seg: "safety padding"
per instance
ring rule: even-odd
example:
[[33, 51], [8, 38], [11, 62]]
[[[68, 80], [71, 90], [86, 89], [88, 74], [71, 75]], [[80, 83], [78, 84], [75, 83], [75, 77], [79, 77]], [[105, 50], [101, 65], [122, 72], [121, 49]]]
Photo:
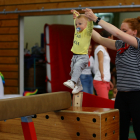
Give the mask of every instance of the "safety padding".
[[103, 97], [98, 97], [98, 96], [83, 92], [79, 92], [79, 93], [74, 95], [73, 98], [73, 106], [80, 107], [91, 107], [106, 108], [110, 108], [114, 109], [114, 105], [115, 101], [109, 99], [101, 98]]
[[70, 107], [71, 105], [71, 94], [68, 92], [63, 91], [61, 92], [47, 93], [35, 95], [30, 96], [26, 96], [14, 98], [2, 99], [0, 101], [0, 121], [3, 120], [4, 120], [26, 116], [43, 113], [51, 111], [61, 110], [62, 109], [66, 109]]

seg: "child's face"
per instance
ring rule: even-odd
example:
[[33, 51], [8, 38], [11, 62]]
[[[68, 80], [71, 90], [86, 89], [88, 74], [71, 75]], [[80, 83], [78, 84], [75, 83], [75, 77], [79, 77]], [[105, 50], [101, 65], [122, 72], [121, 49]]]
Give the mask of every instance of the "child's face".
[[80, 32], [82, 32], [87, 26], [87, 20], [85, 18], [81, 17], [82, 18], [77, 18], [75, 22], [76, 28], [80, 27], [78, 28], [80, 28]]

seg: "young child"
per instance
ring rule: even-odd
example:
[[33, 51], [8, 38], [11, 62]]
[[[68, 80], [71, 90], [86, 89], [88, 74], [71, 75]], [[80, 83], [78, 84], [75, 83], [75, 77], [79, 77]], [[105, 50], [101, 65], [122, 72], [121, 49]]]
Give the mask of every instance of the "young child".
[[71, 60], [71, 70], [70, 74], [71, 76], [71, 80], [69, 80], [63, 83], [66, 86], [72, 89], [73, 89], [72, 93], [75, 94], [82, 90], [83, 90], [83, 88], [81, 84], [80, 77], [81, 74], [83, 69], [88, 65], [89, 56], [88, 55], [88, 49], [90, 45], [90, 43], [93, 27], [93, 22], [91, 21], [82, 14], [83, 15], [79, 15], [79, 13], [77, 11], [73, 10], [70, 11], [73, 13], [74, 21], [75, 29], [73, 45], [71, 51], [73, 52], [73, 56]]

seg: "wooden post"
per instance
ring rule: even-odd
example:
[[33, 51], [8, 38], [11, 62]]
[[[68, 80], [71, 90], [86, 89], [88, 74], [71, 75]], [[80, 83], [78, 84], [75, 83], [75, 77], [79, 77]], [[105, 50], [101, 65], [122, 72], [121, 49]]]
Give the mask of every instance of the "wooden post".
[[83, 96], [83, 92], [80, 92], [74, 95], [73, 96], [73, 106], [76, 107], [82, 107]]
[[114, 108], [114, 105], [115, 101], [109, 99], [101, 98], [103, 97], [98, 97], [98, 96], [83, 92], [80, 92], [74, 95], [73, 96], [73, 106], [76, 107], [91, 107], [106, 108]]

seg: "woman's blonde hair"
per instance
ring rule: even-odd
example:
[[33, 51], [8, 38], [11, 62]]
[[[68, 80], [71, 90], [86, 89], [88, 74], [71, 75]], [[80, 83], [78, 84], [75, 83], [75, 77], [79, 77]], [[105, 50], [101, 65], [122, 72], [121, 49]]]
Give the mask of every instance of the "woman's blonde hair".
[[123, 21], [123, 23], [128, 23], [128, 24], [131, 30], [132, 28], [133, 32], [135, 30], [137, 30], [137, 36], [140, 37], [140, 16], [136, 18], [128, 18]]

